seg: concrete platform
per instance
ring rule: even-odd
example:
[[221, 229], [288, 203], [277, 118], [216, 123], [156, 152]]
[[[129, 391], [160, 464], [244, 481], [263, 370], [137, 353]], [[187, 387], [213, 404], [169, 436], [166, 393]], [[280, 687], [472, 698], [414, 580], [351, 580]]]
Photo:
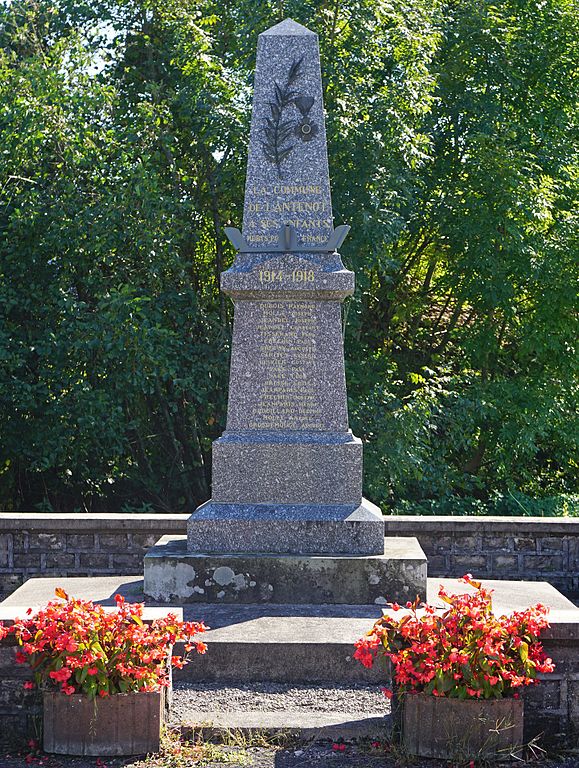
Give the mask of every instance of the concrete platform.
[[186, 536], [164, 536], [144, 557], [145, 595], [156, 602], [183, 604], [192, 603], [218, 603], [249, 604], [277, 603], [381, 605], [389, 601], [404, 602], [426, 592], [427, 562], [417, 539], [410, 537], [385, 539], [384, 553], [380, 555], [327, 555], [311, 556], [248, 553], [236, 554], [188, 553]]
[[[171, 610], [191, 621], [203, 621], [211, 628], [204, 637], [211, 650], [206, 655], [196, 657], [194, 663], [173, 672], [175, 682], [239, 682], [272, 681], [294, 683], [312, 683], [328, 681], [353, 682], [378, 682], [384, 678], [384, 671], [378, 667], [368, 670], [352, 658], [354, 642], [365, 633], [382, 613], [381, 607], [376, 605], [307, 605], [301, 604], [233, 605], [198, 604], [172, 608], [155, 605], [147, 600], [145, 616], [152, 619]], [[114, 594], [122, 594], [128, 602], [144, 602], [143, 579], [135, 576], [95, 578], [31, 579], [0, 604], [0, 620], [8, 624], [17, 616], [24, 616], [28, 607], [37, 610], [54, 597], [54, 589], [59, 585], [73, 596], [93, 600], [105, 606], [114, 607]]]
[[[209, 652], [181, 670], [174, 670], [175, 682], [241, 682], [272, 681], [292, 683], [313, 683], [331, 681], [344, 683], [377, 682], [386, 679], [387, 671], [379, 666], [368, 670], [352, 659], [353, 645], [384, 612], [381, 605], [311, 604], [269, 604], [258, 605], [196, 604], [169, 608], [188, 620], [203, 621], [210, 627], [204, 638], [209, 646]], [[144, 601], [144, 579], [135, 576], [92, 578], [31, 579], [0, 605], [0, 620], [8, 622], [16, 616], [23, 616], [29, 606], [36, 610], [54, 597], [55, 586], [62, 586], [70, 595], [92, 599], [106, 606], [114, 606], [114, 595], [119, 592], [130, 602]], [[497, 614], [506, 614], [539, 602], [549, 607], [551, 627], [544, 634], [545, 643], [563, 643], [565, 648], [579, 645], [579, 609], [549, 584], [501, 581], [485, 581], [485, 585], [494, 589], [494, 609]], [[451, 592], [469, 591], [468, 587], [453, 579], [428, 579], [428, 601], [445, 607], [436, 597], [441, 582]], [[148, 601], [144, 614], [150, 619], [167, 612], [168, 608]]]
[[272, 681], [288, 683], [319, 683], [332, 681], [344, 683], [378, 682], [384, 679], [385, 670], [378, 665], [368, 670], [352, 658], [355, 641], [365, 634], [382, 612], [378, 606], [322, 605], [269, 605], [265, 606], [185, 606], [185, 616], [190, 620], [199, 620], [202, 616], [211, 629], [205, 637], [212, 652], [195, 659], [195, 663], [175, 672], [175, 681], [204, 682], [240, 682]]
[[[15, 618], [24, 618], [28, 607], [35, 611], [46, 606], [49, 601], [56, 600], [55, 591], [57, 587], [63, 588], [71, 597], [86, 599], [112, 609], [116, 606], [114, 596], [119, 593], [129, 602], [144, 602], [142, 576], [102, 576], [100, 577], [78, 577], [34, 578], [30, 579], [0, 603], [0, 620], [7, 625], [11, 624]], [[179, 606], [145, 605], [143, 619], [147, 622], [166, 616], [168, 612], [173, 612], [180, 621], [183, 617], [183, 609]]]

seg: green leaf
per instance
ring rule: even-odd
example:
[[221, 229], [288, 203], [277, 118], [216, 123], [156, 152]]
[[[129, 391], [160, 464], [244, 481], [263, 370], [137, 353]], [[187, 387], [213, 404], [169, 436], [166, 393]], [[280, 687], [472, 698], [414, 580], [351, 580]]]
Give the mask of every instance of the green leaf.
[[519, 653], [520, 657], [523, 662], [526, 662], [528, 658], [529, 647], [527, 643], [523, 641], [519, 647]]

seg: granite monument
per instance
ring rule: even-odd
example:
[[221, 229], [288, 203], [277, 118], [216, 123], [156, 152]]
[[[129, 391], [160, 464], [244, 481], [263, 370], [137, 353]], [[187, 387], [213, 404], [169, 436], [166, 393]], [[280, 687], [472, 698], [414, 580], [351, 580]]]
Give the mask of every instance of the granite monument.
[[[384, 578], [405, 559], [399, 548], [385, 556], [384, 522], [380, 510], [362, 497], [362, 442], [349, 430], [343, 348], [342, 303], [354, 290], [354, 275], [343, 266], [338, 250], [350, 227], [333, 225], [320, 63], [317, 35], [289, 18], [259, 35], [242, 231], [229, 227], [226, 232], [237, 253], [232, 267], [221, 275], [221, 287], [235, 305], [226, 432], [212, 446], [212, 498], [190, 515], [186, 551], [182, 541], [163, 541], [145, 557], [145, 590], [157, 600], [170, 595], [189, 600], [227, 599], [288, 600], [287, 583], [302, 584], [304, 601], [317, 602], [315, 581], [307, 588], [312, 571], [324, 574], [318, 596], [330, 602], [340, 602], [331, 580], [346, 580], [359, 586], [342, 594], [344, 600], [370, 602], [384, 595]], [[426, 579], [424, 556], [417, 544], [408, 565], [418, 577], [401, 577], [413, 598]], [[230, 578], [226, 585], [215, 584], [211, 573]]]
[[329, 178], [319, 53], [317, 35], [289, 19], [259, 35], [242, 233], [235, 229], [227, 231], [238, 252], [233, 266], [222, 275], [221, 287], [234, 301], [234, 325], [226, 432], [213, 444], [212, 499], [193, 513], [188, 524], [188, 550], [203, 552], [246, 552], [383, 554], [384, 528], [380, 511], [362, 498], [362, 443], [349, 431], [342, 340], [341, 302], [354, 290], [354, 274], [345, 269], [336, 250], [348, 227], [334, 229]]

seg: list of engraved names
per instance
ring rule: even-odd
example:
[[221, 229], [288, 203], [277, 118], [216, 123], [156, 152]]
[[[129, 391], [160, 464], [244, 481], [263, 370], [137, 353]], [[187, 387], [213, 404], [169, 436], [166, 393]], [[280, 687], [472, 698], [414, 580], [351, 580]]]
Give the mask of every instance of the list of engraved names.
[[300, 301], [265, 301], [259, 303], [255, 330], [260, 371], [257, 378], [258, 390], [256, 394], [254, 417], [249, 424], [249, 428], [268, 429], [303, 430], [320, 428], [321, 410], [315, 383], [316, 349], [316, 302]]

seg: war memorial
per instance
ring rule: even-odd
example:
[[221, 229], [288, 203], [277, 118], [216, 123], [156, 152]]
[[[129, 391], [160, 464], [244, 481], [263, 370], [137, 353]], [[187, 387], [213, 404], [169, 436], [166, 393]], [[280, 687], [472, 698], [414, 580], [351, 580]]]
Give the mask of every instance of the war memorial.
[[[337, 250], [348, 232], [347, 225], [333, 226], [317, 35], [288, 19], [261, 35], [259, 39], [242, 234], [232, 227], [227, 233], [238, 252], [232, 267], [221, 275], [221, 287], [234, 303], [234, 330], [226, 433], [213, 444], [213, 498], [193, 513], [188, 523], [188, 540], [169, 541], [156, 547], [145, 559], [145, 592], [155, 600], [259, 602], [265, 600], [292, 600], [297, 593], [302, 603], [371, 603], [393, 599], [405, 600], [425, 591], [427, 563], [415, 539], [385, 539], [382, 512], [362, 497], [362, 443], [349, 430], [342, 336], [341, 302], [354, 291], [354, 274], [345, 269]], [[218, 561], [219, 584], [212, 576]]]
[[[380, 682], [384, 672], [364, 669], [352, 660], [352, 644], [391, 603], [433, 596], [440, 579], [427, 580], [428, 562], [415, 530], [396, 536], [381, 510], [362, 496], [363, 445], [349, 428], [343, 348], [342, 302], [355, 291], [355, 275], [345, 267], [338, 252], [348, 233], [347, 221], [335, 223], [332, 208], [317, 34], [288, 19], [259, 35], [242, 227], [226, 229], [236, 254], [232, 266], [221, 274], [221, 289], [234, 304], [234, 321], [226, 431], [213, 443], [212, 498], [192, 513], [187, 522], [173, 520], [173, 530], [159, 537], [153, 520], [138, 533], [149, 546], [143, 562], [144, 577], [118, 571], [101, 575], [57, 577], [49, 571], [29, 580], [0, 605], [0, 620], [7, 621], [50, 599], [57, 584], [74, 594], [109, 604], [117, 591], [132, 600], [144, 599], [151, 616], [171, 605], [192, 620], [205, 620], [212, 630], [207, 634], [208, 654], [174, 676], [174, 684], [273, 681], [298, 684]], [[540, 601], [551, 607], [551, 627], [544, 643], [558, 666], [555, 676], [528, 696], [528, 731], [570, 732], [579, 726], [579, 610], [547, 582], [493, 581], [498, 609], [509, 613]], [[230, 727], [278, 725], [322, 732], [327, 727], [374, 735], [386, 727], [383, 713], [332, 712], [325, 718], [293, 713], [219, 713], [191, 711], [186, 723], [213, 721]], [[11, 648], [1, 649], [0, 719], [16, 728], [23, 728], [34, 707], [19, 691], [20, 679], [12, 673]], [[118, 529], [130, 549], [137, 535], [130, 519], [110, 521], [109, 537]], [[60, 539], [46, 527], [41, 534], [49, 547]], [[100, 532], [99, 555], [106, 551], [107, 532]]]

